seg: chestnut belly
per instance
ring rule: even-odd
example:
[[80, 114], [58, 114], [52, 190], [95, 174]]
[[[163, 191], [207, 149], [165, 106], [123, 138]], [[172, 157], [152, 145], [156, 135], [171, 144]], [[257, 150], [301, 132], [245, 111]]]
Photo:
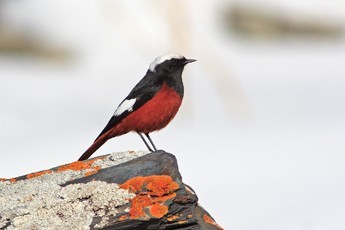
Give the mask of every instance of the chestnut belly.
[[118, 124], [112, 133], [113, 136], [117, 136], [133, 131], [144, 133], [148, 133], [159, 130], [167, 126], [169, 122], [173, 119], [177, 112], [181, 104], [182, 100], [179, 94], [167, 85], [163, 84], [162, 88], [157, 92], [155, 96], [139, 108], [131, 113]]

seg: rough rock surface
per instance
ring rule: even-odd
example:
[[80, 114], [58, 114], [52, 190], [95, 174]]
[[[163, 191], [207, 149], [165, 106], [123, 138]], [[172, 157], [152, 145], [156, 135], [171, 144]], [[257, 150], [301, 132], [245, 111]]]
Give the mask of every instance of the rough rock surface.
[[11, 179], [0, 179], [0, 229], [222, 229], [214, 220], [198, 203], [198, 199], [194, 191], [183, 183], [178, 168], [176, 158], [171, 154], [161, 151], [157, 151], [153, 153], [141, 152], [121, 152], [95, 158], [82, 162], [73, 162], [69, 164]]

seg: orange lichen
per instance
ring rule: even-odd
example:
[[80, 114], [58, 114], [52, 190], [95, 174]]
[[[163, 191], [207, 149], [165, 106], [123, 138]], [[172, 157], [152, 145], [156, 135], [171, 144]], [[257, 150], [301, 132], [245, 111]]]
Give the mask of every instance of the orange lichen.
[[84, 177], [92, 175], [98, 172], [101, 168], [100, 166], [92, 166], [92, 165], [95, 161], [99, 159], [100, 158], [96, 158], [86, 161], [79, 161], [73, 162], [69, 164], [60, 166], [57, 170], [57, 172], [60, 172], [68, 170], [80, 171], [82, 170], [91, 169], [84, 173]]
[[121, 188], [130, 190], [132, 192], [136, 192], [141, 191], [142, 188], [145, 181], [145, 177], [139, 176], [140, 177], [135, 177], [129, 180], [128, 180], [124, 183], [120, 185]]
[[150, 212], [152, 216], [156, 218], [160, 218], [167, 214], [168, 212], [168, 207], [164, 205], [159, 204], [155, 204], [151, 206]]
[[6, 181], [8, 179], [4, 178], [0, 178], [0, 181]]
[[205, 214], [204, 214], [203, 218], [206, 223], [216, 226], [218, 229], [222, 230], [223, 228], [216, 223], [209, 215]]
[[12, 183], [16, 182], [18, 180], [15, 178], [11, 178], [9, 181]]
[[146, 219], [151, 216], [155, 218], [160, 218], [168, 213], [168, 208], [165, 204], [166, 201], [173, 199], [176, 195], [175, 191], [180, 187], [170, 176], [162, 175], [152, 175], [154, 176], [141, 177], [143, 176], [136, 177], [131, 179], [120, 185], [121, 188], [129, 190], [137, 194], [131, 201], [131, 207], [129, 213], [131, 218], [135, 219], [142, 218]]
[[178, 221], [178, 224], [183, 224], [187, 223], [187, 220], [182, 220]]
[[170, 216], [166, 219], [169, 221], [173, 221], [179, 218], [177, 215], [173, 215], [171, 216]]
[[131, 218], [137, 219], [139, 218], [143, 218], [146, 216], [144, 210], [144, 208], [148, 206], [152, 203], [150, 197], [146, 195], [138, 195], [132, 199], [132, 202], [131, 207], [129, 213]]
[[179, 186], [178, 185], [176, 182], [174, 182], [170, 176], [153, 176], [147, 181], [147, 185], [146, 188], [155, 193], [152, 195], [155, 195], [159, 197], [169, 194], [173, 191], [177, 190]]
[[29, 174], [26, 175], [27, 179], [30, 179], [41, 176], [45, 174], [49, 174], [52, 173], [52, 170], [44, 170], [42, 171], [41, 171]]
[[128, 219], [128, 215], [123, 215], [121, 216], [120, 216], [118, 220], [120, 221], [127, 220]]
[[204, 214], [203, 218], [205, 222], [210, 224], [214, 225], [215, 222], [214, 221], [211, 217], [206, 214]]
[[[155, 197], [151, 196], [145, 192], [136, 196], [131, 200], [131, 207], [129, 213], [131, 218], [135, 219], [144, 218], [142, 219], [147, 219], [148, 218], [147, 214], [144, 210], [148, 209], [151, 216], [156, 218], [160, 218], [168, 213], [168, 207], [164, 205], [163, 206], [164, 202], [175, 197], [176, 195], [177, 194], [172, 194], [167, 196], [161, 197]], [[157, 206], [161, 206], [162, 207], [157, 207]]]
[[92, 168], [92, 166], [93, 162], [97, 159], [91, 159], [93, 160], [85, 161], [76, 161], [69, 164], [60, 166], [57, 170], [59, 172], [63, 171], [70, 170], [78, 171]]
[[161, 197], [162, 196], [167, 195], [174, 191], [178, 189], [179, 185], [175, 182], [174, 182], [170, 176], [162, 175], [155, 175], [151, 176], [143, 177], [141, 176], [130, 179], [123, 184], [122, 183], [121, 188], [130, 190], [133, 192], [141, 192], [144, 186], [147, 189], [149, 194], [155, 196]]

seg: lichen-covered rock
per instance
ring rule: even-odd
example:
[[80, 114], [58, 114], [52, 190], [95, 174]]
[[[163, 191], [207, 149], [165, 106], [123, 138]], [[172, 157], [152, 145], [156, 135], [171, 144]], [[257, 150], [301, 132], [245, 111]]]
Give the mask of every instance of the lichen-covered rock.
[[147, 229], [221, 229], [214, 220], [203, 208], [198, 205], [198, 199], [193, 190], [183, 183], [178, 168], [176, 158], [171, 154], [161, 151], [152, 153], [142, 152], [125, 152], [94, 158], [84, 162], [75, 162], [47, 170], [12, 179], [0, 179], [0, 229]]

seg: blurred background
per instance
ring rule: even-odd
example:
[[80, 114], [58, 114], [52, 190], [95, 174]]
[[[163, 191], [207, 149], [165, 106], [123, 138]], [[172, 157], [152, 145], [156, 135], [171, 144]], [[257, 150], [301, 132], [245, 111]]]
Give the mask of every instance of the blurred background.
[[[158, 147], [176, 155], [184, 181], [196, 190], [201, 203], [224, 229], [251, 230], [292, 230], [344, 229], [345, 223], [345, 108], [344, 104], [345, 94], [345, 1], [309, 0], [276, 1], [272, 0], [166, 1], [63, 0], [57, 1], [31, 0], [0, 0], [0, 150], [1, 158], [0, 177], [10, 178], [45, 169], [76, 160], [93, 141], [106, 124], [118, 105], [145, 73], [149, 65], [156, 56], [170, 52], [177, 52], [199, 61], [186, 67], [184, 72], [185, 98], [177, 117], [166, 129], [151, 135]], [[146, 149], [137, 134], [130, 134], [110, 140], [94, 155], [101, 155], [119, 151]]]

